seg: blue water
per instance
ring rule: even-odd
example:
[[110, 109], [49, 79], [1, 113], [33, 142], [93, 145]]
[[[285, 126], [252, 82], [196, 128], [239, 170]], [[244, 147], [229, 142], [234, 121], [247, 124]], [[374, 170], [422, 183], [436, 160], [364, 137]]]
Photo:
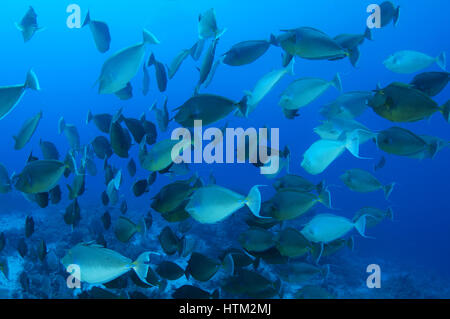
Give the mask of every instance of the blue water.
[[[258, 0], [234, 1], [199, 0], [195, 1], [171, 0], [140, 1], [132, 0], [122, 2], [75, 0], [82, 10], [82, 18], [90, 9], [92, 18], [107, 22], [112, 35], [111, 50], [104, 54], [97, 52], [89, 29], [68, 29], [66, 7], [74, 1], [22, 1], [3, 0], [0, 6], [0, 30], [1, 40], [0, 65], [0, 86], [23, 83], [27, 71], [32, 66], [38, 76], [42, 92], [27, 91], [17, 108], [0, 122], [1, 161], [10, 173], [21, 171], [31, 151], [40, 155], [39, 139], [53, 141], [63, 156], [69, 147], [65, 137], [57, 133], [59, 117], [77, 126], [83, 145], [88, 143], [100, 133], [93, 124], [85, 125], [86, 112], [113, 114], [122, 106], [126, 116], [138, 118], [145, 111], [149, 120], [155, 119], [147, 110], [155, 99], [161, 105], [164, 95], [168, 96], [170, 111], [180, 106], [191, 96], [198, 79], [197, 63], [188, 57], [163, 94], [158, 91], [153, 69], [149, 69], [151, 77], [151, 91], [145, 98], [141, 93], [142, 71], [133, 79], [134, 97], [124, 102], [111, 95], [99, 95], [93, 85], [106, 58], [120, 49], [141, 41], [143, 28], [149, 28], [162, 43], [151, 48], [158, 60], [167, 64], [183, 49], [190, 48], [196, 40], [198, 14], [212, 7], [216, 10], [219, 27], [228, 29], [218, 44], [217, 55], [224, 53], [235, 43], [246, 40], [265, 39], [279, 30], [307, 26], [316, 27], [333, 36], [342, 33], [363, 33], [368, 15], [366, 8], [372, 1], [349, 0], [343, 1]], [[393, 207], [394, 222], [386, 221], [368, 232], [376, 239], [365, 239], [356, 235], [355, 252], [347, 257], [378, 261], [383, 260], [395, 263], [402, 267], [415, 267], [444, 276], [450, 275], [450, 204], [448, 194], [450, 183], [450, 149], [445, 149], [434, 158], [421, 161], [382, 153], [371, 141], [361, 146], [361, 154], [374, 160], [358, 160], [346, 152], [321, 175], [311, 176], [301, 168], [302, 153], [318, 138], [313, 131], [321, 119], [318, 108], [340, 96], [333, 87], [310, 105], [300, 110], [300, 117], [286, 121], [278, 104], [280, 94], [291, 81], [300, 77], [318, 77], [331, 80], [337, 71], [341, 74], [344, 91], [373, 90], [379, 82], [383, 87], [395, 81], [408, 83], [414, 75], [395, 74], [385, 68], [381, 62], [394, 52], [409, 49], [436, 56], [443, 51], [450, 53], [448, 18], [450, 3], [446, 1], [397, 0], [402, 9], [398, 25], [373, 31], [373, 41], [366, 41], [361, 47], [361, 58], [358, 68], [353, 68], [347, 59], [336, 61], [312, 61], [296, 58], [295, 76], [286, 76], [264, 99], [248, 119], [226, 118], [231, 127], [271, 127], [280, 129], [280, 146], [288, 145], [291, 150], [291, 171], [317, 182], [324, 180], [329, 184], [335, 213], [350, 218], [362, 206]], [[252, 89], [257, 80], [271, 70], [280, 67], [281, 49], [272, 46], [265, 55], [252, 64], [240, 67], [220, 66], [210, 86], [202, 91], [222, 95], [238, 101], [245, 90]], [[254, 185], [272, 183], [250, 164], [228, 165], [193, 165], [192, 169], [207, 177], [212, 169], [218, 184], [244, 194]], [[382, 192], [363, 194], [352, 192], [338, 179], [345, 169], [362, 168], [370, 171], [382, 154], [387, 158], [387, 164], [375, 174], [383, 183], [397, 182], [389, 201], [385, 201]], [[418, 134], [427, 134], [450, 140], [449, 124], [436, 114], [428, 120], [399, 125]], [[130, 190], [133, 180], [126, 174], [121, 193], [127, 199], [130, 212], [147, 212], [151, 196], [171, 180], [159, 176], [149, 195], [135, 199]], [[14, 23], [20, 20], [30, 4], [38, 13], [38, 23], [46, 28], [25, 45]], [[43, 118], [33, 138], [24, 149], [15, 152], [13, 138], [23, 121], [43, 110]], [[95, 177], [88, 177], [86, 194], [79, 200], [82, 207], [101, 207], [99, 195], [104, 188], [103, 173]], [[369, 110], [358, 120], [375, 132], [395, 125]], [[0, 197], [5, 213], [35, 206], [27, 206], [24, 198], [16, 192]], [[47, 232], [72, 231], [50, 207], [48, 219], [59, 219], [61, 229], [49, 228]], [[450, 91], [448, 87], [434, 99], [441, 105], [449, 99]], [[127, 162], [114, 155], [110, 162], [125, 170]], [[57, 207], [62, 211], [69, 204], [63, 180], [63, 200]], [[177, 124], [172, 121], [166, 134], [159, 132], [158, 139], [167, 138]], [[269, 199], [274, 192], [268, 187], [262, 190], [263, 200]], [[146, 177], [148, 173], [138, 168], [138, 177]], [[130, 155], [137, 161], [136, 145]], [[354, 271], [364, 273], [367, 263]], [[435, 64], [425, 71], [440, 70]], [[322, 207], [317, 207], [318, 213], [326, 210]], [[215, 124], [220, 128], [225, 121]], [[101, 160], [96, 164], [101, 169]]]

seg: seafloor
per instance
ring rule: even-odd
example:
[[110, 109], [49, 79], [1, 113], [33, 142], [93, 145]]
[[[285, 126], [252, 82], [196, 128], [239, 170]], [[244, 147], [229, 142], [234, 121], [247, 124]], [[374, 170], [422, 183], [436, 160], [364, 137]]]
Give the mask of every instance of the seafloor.
[[[78, 227], [73, 230], [63, 222], [64, 208], [35, 209], [18, 194], [7, 196], [9, 200], [1, 199], [4, 204], [0, 216], [0, 232], [4, 232], [8, 243], [0, 254], [0, 258], [7, 259], [9, 267], [9, 279], [0, 273], [0, 298], [76, 298], [79, 292], [67, 288], [66, 281], [68, 274], [59, 261], [69, 248], [82, 241], [95, 240], [99, 233], [103, 233], [108, 248], [115, 250], [131, 258], [137, 257], [141, 252], [149, 250], [163, 253], [157, 238], [162, 229], [168, 224], [157, 213], [153, 213], [153, 224], [144, 237], [138, 233], [128, 244], [119, 243], [114, 236], [113, 225], [108, 231], [104, 230], [99, 218], [105, 210], [96, 206], [82, 206], [82, 219]], [[354, 250], [345, 249], [330, 257], [322, 259], [321, 264], [330, 264], [330, 271], [327, 279], [319, 279], [305, 284], [322, 285], [336, 298], [380, 299], [450, 298], [450, 278], [443, 276], [428, 269], [412, 265], [401, 265], [391, 261], [373, 257], [368, 260], [358, 254], [358, 241], [362, 238], [356, 238], [356, 246]], [[183, 223], [184, 230], [188, 229], [189, 236], [196, 239], [195, 250], [216, 258], [224, 249], [231, 247], [239, 248], [236, 244], [237, 240], [230, 237], [230, 228], [239, 235], [239, 228], [246, 229], [241, 216], [247, 212], [241, 210], [222, 223], [206, 226], [192, 222], [189, 228]], [[164, 291], [160, 291], [157, 287], [149, 288], [138, 287], [133, 283], [130, 272], [117, 279], [108, 286], [110, 291], [118, 295], [134, 296], [140, 298], [170, 298], [175, 289], [186, 284], [192, 284], [211, 292], [219, 287], [227, 275], [224, 271], [220, 271], [207, 283], [197, 282], [193, 279], [187, 280], [184, 276], [175, 281], [170, 281]], [[31, 237], [26, 240], [30, 254], [23, 259], [18, 253], [17, 246], [20, 239], [24, 237], [25, 217], [32, 214], [35, 224], [35, 231]], [[368, 275], [365, 271], [367, 264], [376, 263], [383, 266], [380, 289], [367, 289], [366, 280]], [[279, 298], [293, 298], [294, 294], [302, 285], [283, 283]], [[34, 251], [40, 239], [46, 239], [48, 254], [44, 262], [39, 261]], [[276, 275], [271, 266], [261, 262], [262, 274], [271, 279], [276, 280]], [[164, 260], [172, 260], [182, 267], [186, 266], [188, 258], [164, 256]], [[127, 216], [134, 219], [147, 213], [148, 208], [144, 208], [144, 213], [136, 211], [128, 211]], [[221, 298], [245, 298], [245, 296], [234, 296], [221, 291]], [[121, 214], [117, 211], [110, 211], [113, 221]], [[172, 224], [172, 229], [180, 233], [181, 229], [180, 225]]]

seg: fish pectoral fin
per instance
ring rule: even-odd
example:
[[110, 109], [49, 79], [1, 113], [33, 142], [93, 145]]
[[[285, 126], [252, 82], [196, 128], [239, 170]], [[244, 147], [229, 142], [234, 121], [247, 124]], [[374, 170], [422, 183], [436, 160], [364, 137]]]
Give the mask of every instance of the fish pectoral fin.
[[22, 32], [25, 30], [23, 28], [19, 23], [15, 22], [15, 25], [18, 30]]
[[100, 81], [100, 76], [93, 84], [91, 87], [91, 88], [95, 88], [98, 84]]

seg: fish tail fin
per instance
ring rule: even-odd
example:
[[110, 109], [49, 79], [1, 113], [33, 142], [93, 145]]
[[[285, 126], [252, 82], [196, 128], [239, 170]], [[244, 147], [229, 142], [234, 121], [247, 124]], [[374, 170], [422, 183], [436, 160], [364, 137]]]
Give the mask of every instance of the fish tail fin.
[[58, 125], [58, 134], [62, 134], [62, 132], [64, 132], [66, 126], [65, 121], [63, 117], [62, 116], [59, 120]]
[[399, 5], [396, 9], [396, 11], [395, 11], [393, 20], [394, 26], [397, 26], [400, 14], [400, 7]]
[[201, 85], [199, 82], [194, 89], [193, 97], [194, 96], [198, 96], [199, 94], [200, 89]]
[[121, 170], [119, 170], [114, 178], [114, 186], [116, 190], [119, 190], [121, 182], [122, 182], [122, 177]]
[[392, 192], [395, 185], [394, 181], [393, 183], [386, 185], [383, 186], [383, 190], [385, 195], [385, 199], [388, 199]]
[[[157, 100], [155, 100], [151, 106], [150, 106], [148, 111], [151, 112], [152, 112], [152, 111], [156, 113], [157, 111]], [[145, 117], [145, 112], [144, 115]]]
[[348, 151], [354, 156], [358, 158], [359, 158], [359, 137], [357, 133], [358, 132], [353, 132], [347, 136], [346, 142], [345, 146]]
[[277, 295], [281, 298], [279, 299], [283, 299], [284, 292], [282, 288], [282, 282], [280, 278], [279, 278], [273, 283], [273, 287], [277, 293]]
[[392, 221], [394, 221], [394, 213], [392, 207], [388, 207], [387, 211], [386, 212], [386, 216]]
[[72, 163], [74, 170], [74, 174], [77, 175], [82, 175], [80, 174], [79, 173], [79, 172], [75, 158], [74, 157], [72, 153], [70, 156], [70, 159]]
[[292, 76], [296, 75], [295, 74], [294, 68], [295, 64], [295, 57], [292, 57], [291, 61], [289, 63], [286, 67], [287, 72]]
[[327, 279], [330, 272], [330, 265], [328, 264], [322, 267], [320, 272], [322, 276], [325, 280]]
[[259, 189], [260, 185], [256, 185], [251, 188], [251, 189], [245, 201], [245, 203], [256, 217], [263, 218], [265, 217], [260, 216], [261, 200], [261, 195]]
[[166, 280], [161, 280], [158, 284], [158, 291], [160, 294], [164, 292], [166, 289], [168, 285], [168, 281]]
[[145, 218], [142, 218], [140, 222], [138, 224], [136, 228], [138, 232], [142, 234], [143, 235], [145, 235], [147, 231], [147, 227], [146, 225]]
[[450, 100], [449, 100], [441, 107], [440, 111], [442, 114], [444, 118], [447, 122], [450, 122]]
[[445, 71], [446, 69], [446, 53], [444, 52], [442, 52], [437, 58], [436, 62], [441, 69]]
[[0, 261], [0, 272], [3, 273], [4, 277], [8, 280], [9, 280], [9, 269], [8, 262], [5, 258], [5, 260]]
[[329, 190], [326, 188], [324, 188], [320, 193], [318, 199], [320, 203], [321, 203], [328, 208], [332, 209], [331, 200], [331, 196]]
[[248, 116], [248, 94], [246, 93], [241, 100], [237, 105], [239, 110], [245, 118], [246, 117]]
[[312, 258], [314, 259], [315, 264], [319, 264], [318, 263], [322, 255], [323, 249], [323, 244], [321, 243], [313, 243], [311, 247], [310, 253]]
[[88, 11], [84, 21], [82, 25], [82, 27], [84, 27], [89, 24], [90, 24], [91, 20], [90, 17], [90, 13], [88, 9]]
[[346, 242], [347, 247], [352, 251], [354, 250], [354, 240], [353, 236], [352, 236], [348, 238]]
[[360, 55], [360, 51], [358, 47], [352, 48], [354, 49], [349, 50], [349, 59], [353, 67], [357, 67], [358, 61], [359, 63]]
[[17, 29], [22, 32], [23, 31], [23, 27], [18, 23], [16, 22], [14, 23]]
[[261, 261], [261, 257], [257, 257], [253, 260], [252, 265], [253, 269], [256, 270], [258, 269]]
[[66, 186], [68, 190], [69, 194], [69, 199], [71, 200], [75, 200], [73, 199], [77, 198], [77, 194], [75, 193], [70, 185], [66, 184]]
[[269, 43], [274, 46], [279, 46], [279, 41], [278, 41], [276, 36], [273, 34], [271, 34], [270, 37]]
[[285, 159], [286, 167], [285, 165], [286, 171], [287, 175], [288, 174], [290, 173], [290, 169], [291, 153], [289, 147], [286, 145], [284, 149], [283, 154]]
[[223, 267], [228, 275], [233, 276], [235, 271], [235, 265], [234, 260], [231, 253], [228, 253], [225, 257], [222, 264], [223, 266]]
[[89, 109], [88, 111], [86, 120], [86, 124], [88, 124], [92, 121], [93, 117], [92, 113]]
[[151, 32], [145, 29], [143, 31], [143, 38], [144, 44], [159, 44], [160, 42]]
[[318, 194], [322, 193], [322, 191], [326, 188], [325, 185], [325, 181], [322, 181], [316, 185], [316, 189]]
[[362, 215], [354, 224], [354, 225], [356, 229], [362, 237], [368, 237], [365, 235], [366, 221], [366, 215]]
[[151, 286], [153, 286], [151, 284], [147, 282], [147, 275], [150, 265], [149, 266], [150, 259], [150, 255], [154, 253], [150, 252], [143, 252], [137, 259], [137, 260], [132, 263], [132, 267], [135, 272], [141, 281]]
[[227, 28], [223, 28], [223, 29], [217, 31], [215, 36], [215, 40], [217, 40], [222, 37], [227, 30]]
[[347, 135], [345, 143], [345, 148], [354, 156], [359, 159], [370, 159], [372, 158], [362, 157], [359, 154], [360, 137], [359, 139], [359, 131], [363, 131], [366, 132], [365, 130], [361, 130], [357, 129]]
[[341, 79], [339, 73], [336, 73], [336, 74], [332, 82], [332, 85], [340, 92], [342, 92], [343, 88], [342, 90], [342, 84]]
[[366, 29], [364, 35], [365, 39], [369, 40], [373, 40], [372, 32], [370, 28], [366, 27]]
[[211, 298], [214, 299], [219, 299], [220, 297], [220, 289], [216, 289], [216, 291], [215, 289], [211, 295]]
[[32, 69], [30, 69], [27, 74], [26, 80], [24, 85], [25, 89], [29, 88], [33, 90], [40, 91], [40, 87], [38, 79], [36, 75]]
[[156, 61], [155, 57], [153, 52], [152, 52], [148, 60], [147, 65], [148, 67], [154, 65]]
[[437, 141], [431, 143], [429, 143], [427, 147], [428, 149], [429, 155], [431, 159], [434, 159], [438, 151], [439, 146]]
[[183, 237], [179, 240], [177, 244], [178, 247], [177, 251], [180, 257], [182, 257], [185, 251], [186, 247], [186, 238], [183, 234]]

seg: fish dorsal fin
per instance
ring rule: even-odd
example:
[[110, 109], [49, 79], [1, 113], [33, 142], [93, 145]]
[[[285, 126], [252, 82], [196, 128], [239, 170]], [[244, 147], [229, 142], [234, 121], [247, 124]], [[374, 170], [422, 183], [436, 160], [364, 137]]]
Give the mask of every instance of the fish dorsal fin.
[[81, 243], [81, 245], [89, 247], [103, 248], [105, 247], [99, 244], [94, 240], [90, 241]]

